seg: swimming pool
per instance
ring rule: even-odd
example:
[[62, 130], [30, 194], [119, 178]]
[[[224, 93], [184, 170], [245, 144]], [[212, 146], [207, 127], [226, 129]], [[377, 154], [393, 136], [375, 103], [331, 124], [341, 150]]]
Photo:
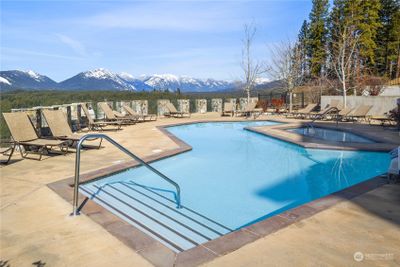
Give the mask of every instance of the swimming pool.
[[325, 140], [329, 141], [340, 142], [344, 142], [365, 143], [376, 143], [376, 142], [372, 140], [352, 133], [344, 131], [331, 129], [316, 127], [300, 127], [302, 128], [289, 129], [288, 131], [311, 137]]
[[273, 122], [236, 122], [200, 123], [169, 127], [169, 131], [193, 147], [191, 151], [158, 161], [152, 164], [156, 168], [177, 182], [181, 187], [183, 209], [176, 210], [174, 190], [172, 186], [143, 167], [135, 168], [95, 181], [80, 186], [82, 192], [110, 211], [158, 240], [176, 252], [183, 251], [235, 230], [254, 223], [289, 209], [327, 195], [381, 174], [385, 172], [389, 162], [389, 155], [385, 153], [362, 151], [350, 151], [306, 149], [296, 145], [245, 130], [244, 127], [250, 127], [277, 124]]

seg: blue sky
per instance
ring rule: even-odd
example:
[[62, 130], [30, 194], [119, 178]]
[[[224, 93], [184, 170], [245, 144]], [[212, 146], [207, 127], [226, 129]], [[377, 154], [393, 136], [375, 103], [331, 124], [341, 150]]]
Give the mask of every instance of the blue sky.
[[143, 74], [166, 73], [192, 76], [200, 78], [235, 79], [240, 77], [241, 42], [244, 24], [253, 22], [258, 27], [254, 46], [254, 56], [260, 60], [268, 60], [268, 46], [283, 40], [295, 39], [303, 20], [307, 18], [311, 7], [311, 1], [294, 0], [290, 1], [130, 1], [99, 1], [93, 0], [79, 1], [1, 0], [1, 45], [0, 56], [1, 70], [19, 69], [24, 70], [32, 70], [44, 74], [57, 81], [66, 79], [82, 71], [101, 67], [117, 72], [128, 72], [135, 76]]

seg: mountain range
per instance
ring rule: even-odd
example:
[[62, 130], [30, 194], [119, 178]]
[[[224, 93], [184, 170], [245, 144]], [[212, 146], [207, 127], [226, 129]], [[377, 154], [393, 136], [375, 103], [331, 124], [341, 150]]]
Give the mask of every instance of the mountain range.
[[[240, 83], [229, 81], [210, 79], [201, 79], [185, 76], [178, 76], [170, 74], [165, 74], [143, 75], [136, 77], [128, 73], [114, 73], [108, 70], [100, 68], [93, 70], [82, 72], [72, 77], [58, 83], [47, 76], [39, 74], [31, 70], [27, 71], [16, 70], [0, 71], [0, 90], [7, 91], [19, 89], [26, 90], [107, 90], [130, 91], [151, 91], [155, 90], [162, 91], [169, 90], [167, 91], [196, 92], [205, 92], [234, 90], [240, 87]], [[264, 79], [259, 79], [256, 86], [262, 86], [268, 84], [270, 80]]]

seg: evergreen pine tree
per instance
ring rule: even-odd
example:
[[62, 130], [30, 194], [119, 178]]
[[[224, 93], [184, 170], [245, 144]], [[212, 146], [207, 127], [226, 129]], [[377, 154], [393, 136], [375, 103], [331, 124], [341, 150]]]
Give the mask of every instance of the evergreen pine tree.
[[399, 0], [381, 0], [381, 5], [382, 7], [379, 13], [379, 18], [382, 28], [378, 31], [377, 38], [377, 44], [378, 46], [376, 51], [377, 73], [383, 76], [390, 78], [395, 78], [398, 67], [399, 69], [398, 65], [400, 46], [400, 4]]
[[[393, 53], [390, 58], [392, 58], [395, 63], [393, 65], [393, 73], [395, 73], [394, 78], [400, 78], [400, 7], [395, 14], [394, 19], [393, 27], [391, 33], [392, 31], [392, 36], [394, 36], [394, 40], [391, 44], [390, 48], [394, 51], [397, 51], [397, 55], [396, 55], [396, 52]], [[397, 61], [395, 60], [396, 56], [397, 56]]]
[[297, 44], [300, 56], [301, 66], [301, 72], [303, 75], [305, 79], [302, 80], [304, 80], [309, 78], [310, 74], [310, 61], [309, 63], [310, 57], [309, 58], [310, 53], [309, 42], [310, 41], [309, 34], [309, 26], [308, 22], [304, 19], [302, 26], [298, 35], [298, 39]]
[[339, 38], [345, 29], [351, 33], [353, 37], [357, 36], [356, 49], [351, 58], [351, 70], [355, 72], [352, 81], [354, 87], [360, 81], [363, 76], [372, 74], [392, 78], [400, 77], [400, 0], [333, 0], [333, 6], [331, 12], [328, 11], [328, 0], [313, 0], [313, 6], [309, 16], [309, 23], [304, 21], [298, 36], [297, 46], [302, 52], [302, 72], [305, 78], [316, 78], [321, 77], [321, 74], [327, 74], [326, 77], [335, 78], [329, 75], [332, 71], [334, 57], [338, 54], [338, 48]]
[[310, 31], [310, 39], [309, 46], [310, 44], [311, 77], [320, 77], [324, 68], [326, 62], [327, 54], [326, 50], [327, 38], [327, 27], [328, 11], [329, 5], [328, 0], [313, 0], [313, 6], [309, 17], [310, 23], [309, 29]]
[[377, 47], [376, 41], [377, 39], [377, 33], [381, 25], [379, 18], [379, 12], [381, 8], [380, 0], [348, 0], [345, 10], [346, 17], [350, 20], [351, 24], [359, 31], [360, 35], [359, 42], [358, 59], [358, 63], [361, 70], [365, 72], [370, 69], [374, 68], [375, 60], [375, 51]]

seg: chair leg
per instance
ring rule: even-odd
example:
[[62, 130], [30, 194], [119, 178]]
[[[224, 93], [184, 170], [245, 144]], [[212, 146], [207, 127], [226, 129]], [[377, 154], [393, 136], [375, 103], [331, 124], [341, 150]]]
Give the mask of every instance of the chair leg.
[[69, 147], [68, 143], [65, 143], [61, 145], [62, 147], [63, 149], [64, 147], [64, 151], [62, 149], [62, 153], [63, 151], [65, 156], [66, 155], [67, 155], [69, 148]]
[[[372, 122], [371, 124], [372, 120], [369, 120], [369, 125], [372, 125]], [[382, 125], [382, 124], [381, 123], [381, 125]]]
[[100, 149], [101, 147], [101, 143], [102, 145], [103, 138], [100, 138], [100, 142], [98, 148], [96, 149]]
[[[22, 145], [18, 144], [18, 145], [20, 152], [22, 158], [34, 159], [35, 160], [41, 161], [43, 156], [46, 151], [47, 154], [51, 153], [49, 151], [49, 148], [46, 146], [41, 146], [36, 153], [36, 151], [28, 151], [25, 147], [25, 145]], [[38, 159], [36, 158], [28, 157], [28, 153], [39, 154], [39, 158]], [[23, 149], [25, 152], [22, 151], [22, 147]]]
[[8, 163], [10, 161], [13, 154], [16, 146], [14, 145], [16, 144], [13, 144], [11, 150], [11, 151], [6, 163]]
[[[18, 145], [21, 157], [24, 158], [26, 158], [27, 154], [28, 154], [26, 150], [24, 145]], [[24, 149], [25, 153], [23, 151]]]
[[14, 144], [12, 144], [11, 148], [3, 152], [5, 153], [2, 154], [7, 155], [5, 154], [7, 151], [11, 151], [10, 152], [6, 161], [2, 161], [1, 163], [6, 164], [8, 164], [11, 159], [12, 156], [14, 152], [16, 145]]
[[43, 154], [44, 150], [48, 151], [45, 146], [39, 149], [39, 151], [40, 156], [39, 157], [39, 161], [41, 161]]

